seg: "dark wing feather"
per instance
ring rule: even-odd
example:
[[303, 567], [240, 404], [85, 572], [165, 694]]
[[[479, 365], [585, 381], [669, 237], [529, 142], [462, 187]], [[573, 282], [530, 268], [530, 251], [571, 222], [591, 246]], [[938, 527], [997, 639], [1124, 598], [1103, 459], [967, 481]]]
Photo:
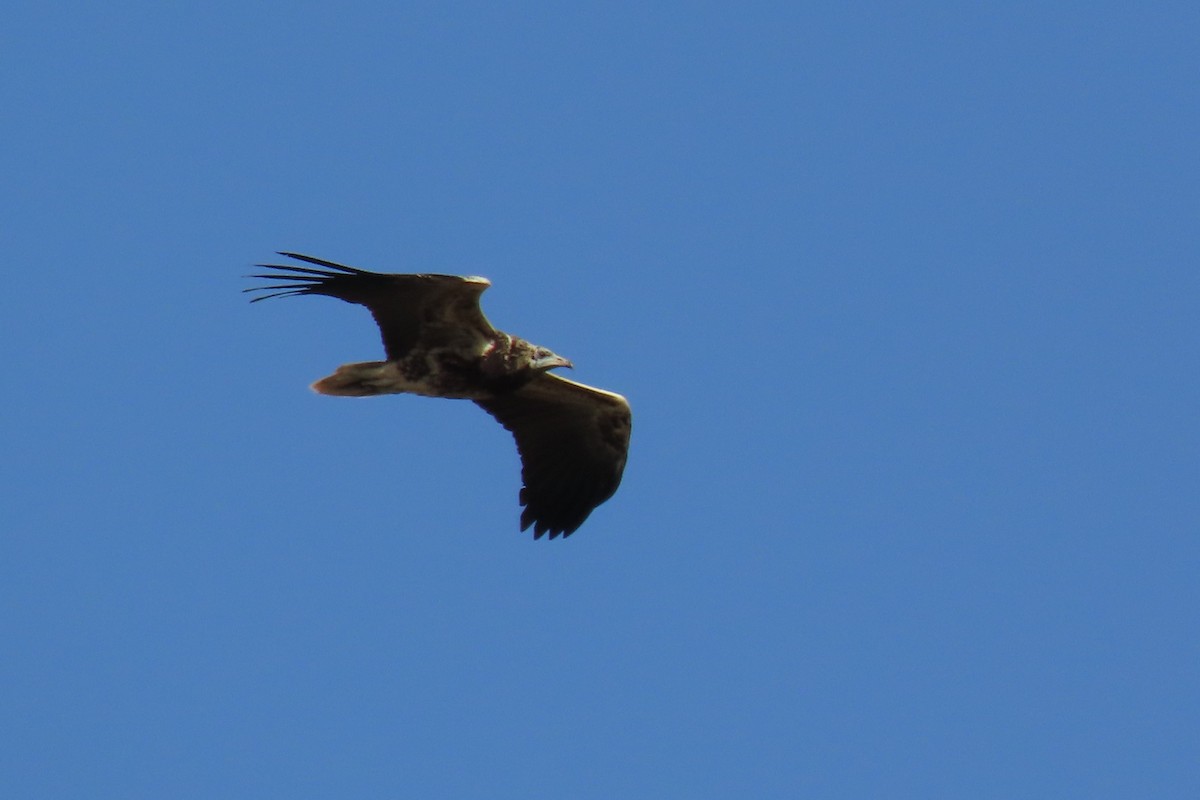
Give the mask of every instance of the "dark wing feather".
[[491, 338], [496, 332], [479, 308], [479, 297], [490, 284], [485, 278], [424, 274], [380, 274], [296, 253], [280, 252], [284, 256], [324, 268], [320, 269], [290, 265], [262, 264], [257, 266], [281, 272], [249, 276], [263, 279], [289, 282], [253, 287], [243, 291], [267, 293], [255, 298], [252, 302], [272, 297], [309, 294], [324, 295], [365, 306], [371, 313], [380, 329], [387, 357], [391, 360], [401, 358], [419, 344], [427, 347], [465, 339]]
[[573, 533], [597, 506], [612, 496], [618, 487], [626, 461], [631, 427], [631, 409], [623, 397], [543, 372], [519, 390], [476, 402], [513, 434], [522, 460], [521, 530], [534, 526], [535, 539], [548, 532], [552, 538]]

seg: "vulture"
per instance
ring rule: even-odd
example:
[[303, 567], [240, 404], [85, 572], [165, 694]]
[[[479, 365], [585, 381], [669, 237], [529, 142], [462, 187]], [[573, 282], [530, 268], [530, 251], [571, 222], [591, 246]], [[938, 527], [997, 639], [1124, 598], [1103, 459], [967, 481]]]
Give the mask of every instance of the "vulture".
[[480, 310], [479, 299], [491, 283], [485, 278], [430, 274], [386, 274], [373, 272], [291, 252], [278, 253], [310, 266], [266, 264], [256, 266], [278, 272], [248, 276], [278, 282], [252, 287], [245, 292], [262, 292], [252, 302], [280, 296], [323, 295], [366, 307], [380, 329], [386, 360], [344, 364], [312, 385], [312, 390], [325, 395], [356, 397], [401, 393], [472, 400], [491, 415], [514, 436], [522, 465], [521, 531], [533, 526], [534, 538], [568, 536], [579, 528], [595, 508], [616, 493], [625, 466], [631, 431], [631, 408], [623, 396], [552, 375], [552, 369], [574, 365], [548, 349], [495, 329]]

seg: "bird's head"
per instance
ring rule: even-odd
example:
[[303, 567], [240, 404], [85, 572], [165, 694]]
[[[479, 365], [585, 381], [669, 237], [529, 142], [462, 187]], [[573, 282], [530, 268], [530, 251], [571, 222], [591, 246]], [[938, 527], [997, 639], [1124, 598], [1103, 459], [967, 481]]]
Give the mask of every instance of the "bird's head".
[[547, 348], [539, 346], [535, 346], [532, 351], [530, 361], [530, 368], [537, 371], [547, 371], [551, 369], [560, 367], [573, 368], [573, 365], [571, 361], [556, 354]]

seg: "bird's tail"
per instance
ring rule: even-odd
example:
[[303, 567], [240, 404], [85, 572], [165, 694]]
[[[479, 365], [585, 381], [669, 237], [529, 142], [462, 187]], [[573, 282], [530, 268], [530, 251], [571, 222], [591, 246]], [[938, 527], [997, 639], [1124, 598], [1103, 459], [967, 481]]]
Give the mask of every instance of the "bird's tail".
[[383, 382], [385, 362], [378, 362], [348, 363], [341, 366], [332, 374], [313, 383], [310, 387], [318, 393], [325, 395], [359, 397], [390, 393]]

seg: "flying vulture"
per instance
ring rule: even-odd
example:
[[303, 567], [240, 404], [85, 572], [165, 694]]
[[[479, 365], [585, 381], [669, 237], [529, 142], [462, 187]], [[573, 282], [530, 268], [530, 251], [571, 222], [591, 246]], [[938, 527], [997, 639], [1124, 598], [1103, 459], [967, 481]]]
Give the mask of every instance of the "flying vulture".
[[278, 253], [313, 266], [262, 264], [257, 266], [280, 272], [249, 276], [281, 282], [243, 290], [267, 292], [251, 301], [290, 295], [324, 295], [367, 307], [380, 330], [387, 360], [345, 364], [311, 386], [320, 394], [356, 397], [398, 393], [473, 400], [513, 434], [522, 461], [521, 531], [533, 526], [535, 538], [572, 534], [618, 487], [626, 461], [631, 429], [631, 411], [626, 399], [620, 395], [567, 380], [548, 371], [560, 367], [572, 367], [571, 362], [547, 349], [495, 329], [481, 311], [478, 300], [491, 283], [486, 278], [428, 274], [379, 274], [291, 252]]

